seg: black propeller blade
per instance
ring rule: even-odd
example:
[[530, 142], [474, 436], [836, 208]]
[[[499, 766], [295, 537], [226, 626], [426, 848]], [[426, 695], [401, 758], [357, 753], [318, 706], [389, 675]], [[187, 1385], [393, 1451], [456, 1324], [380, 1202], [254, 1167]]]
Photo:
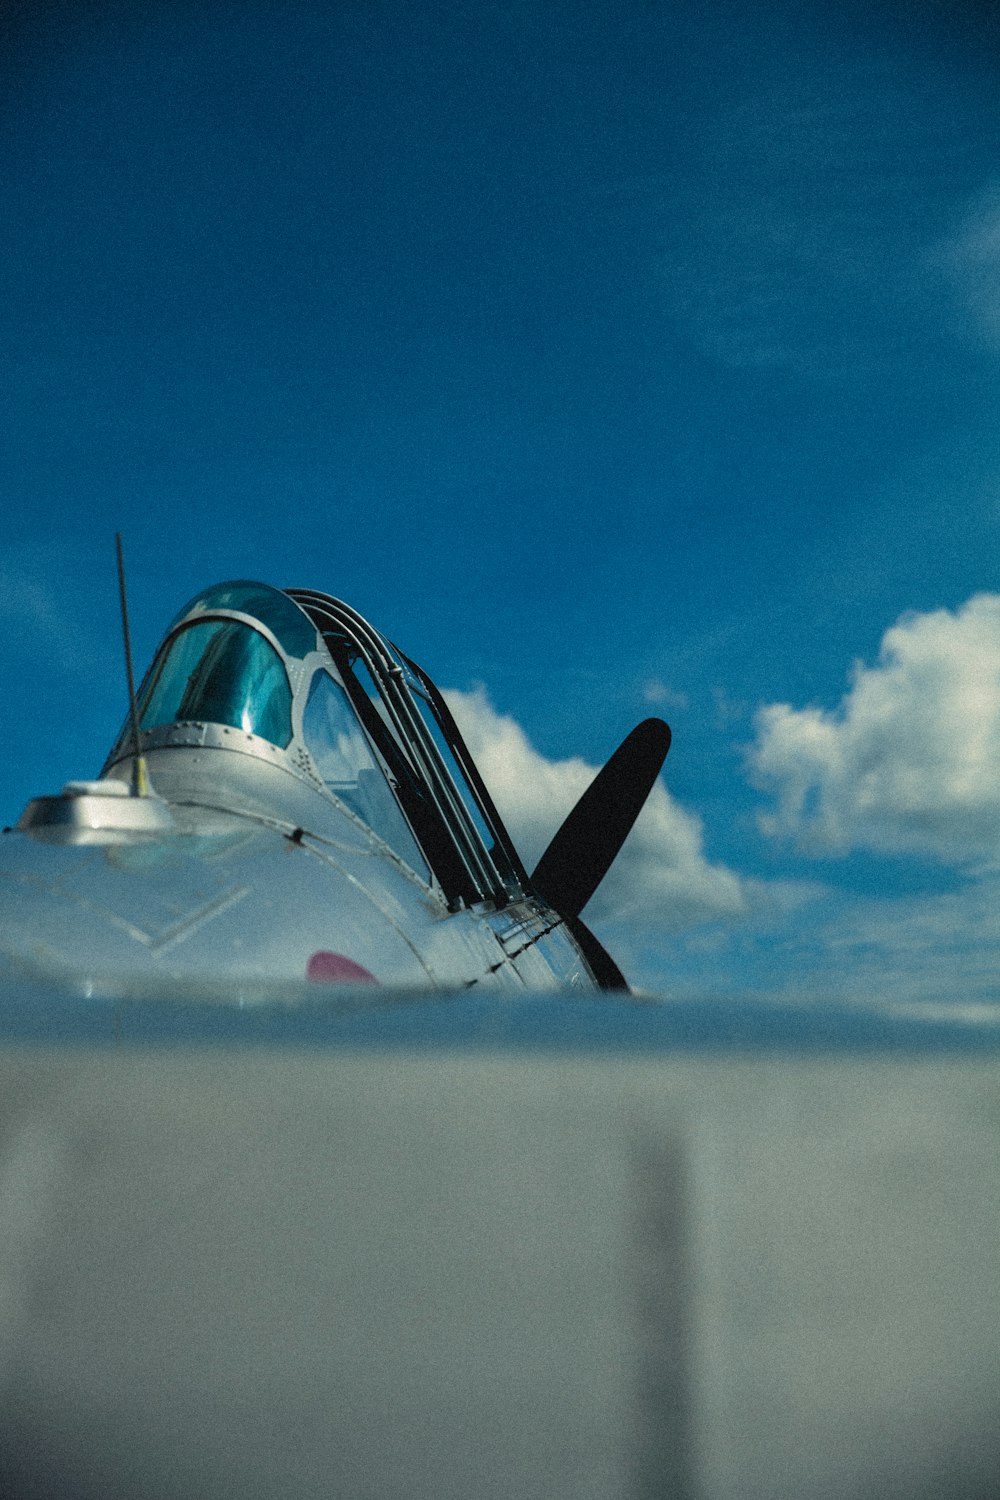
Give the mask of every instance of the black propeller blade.
[[670, 745], [671, 731], [664, 721], [650, 717], [632, 730], [583, 794], [553, 838], [530, 879], [540, 896], [562, 916], [574, 920], [591, 898], [621, 848], [657, 778]]
[[580, 917], [571, 917], [566, 919], [566, 923], [583, 952], [589, 966], [600, 988], [609, 990], [631, 991], [628, 983], [617, 964], [595, 935], [586, 925]]

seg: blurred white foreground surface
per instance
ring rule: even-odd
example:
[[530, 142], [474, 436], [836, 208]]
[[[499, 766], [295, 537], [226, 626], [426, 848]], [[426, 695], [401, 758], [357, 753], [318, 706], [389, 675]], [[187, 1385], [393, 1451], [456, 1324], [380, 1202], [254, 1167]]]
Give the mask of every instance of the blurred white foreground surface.
[[995, 1047], [932, 1051], [716, 1044], [622, 1048], [491, 1043], [486, 1009], [475, 1037], [437, 1048], [286, 1040], [50, 1044], [14, 1039], [0, 1053], [0, 1469], [4, 1495], [15, 1497], [394, 1497], [634, 1500], [788, 1500], [989, 1497], [1000, 1492], [1000, 1076]]

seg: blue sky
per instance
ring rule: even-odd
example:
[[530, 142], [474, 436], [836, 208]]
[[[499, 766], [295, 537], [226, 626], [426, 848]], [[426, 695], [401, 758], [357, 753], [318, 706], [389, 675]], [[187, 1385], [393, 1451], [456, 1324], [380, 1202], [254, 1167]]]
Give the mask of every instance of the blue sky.
[[3, 418], [0, 458], [0, 676], [9, 725], [1, 810], [12, 821], [28, 796], [97, 770], [124, 711], [112, 534], [125, 532], [137, 656], [145, 660], [180, 603], [210, 581], [243, 575], [347, 598], [450, 688], [511, 821], [529, 852], [545, 844], [552, 818], [640, 717], [660, 711], [675, 731], [663, 789], [590, 915], [637, 979], [654, 987], [941, 998], [995, 995], [1000, 794], [1000, 427], [1000, 26], [977, 5], [658, 4], [650, 0], [149, 4], [93, 3], [11, 7], [0, 22], [0, 333]]

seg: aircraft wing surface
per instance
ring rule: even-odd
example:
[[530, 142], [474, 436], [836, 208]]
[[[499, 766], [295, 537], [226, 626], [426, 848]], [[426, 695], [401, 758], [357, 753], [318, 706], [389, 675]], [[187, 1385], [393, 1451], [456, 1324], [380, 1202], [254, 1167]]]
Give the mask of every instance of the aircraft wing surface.
[[435, 996], [314, 987], [231, 996], [202, 986], [171, 994], [84, 994], [23, 978], [0, 982], [0, 1492], [13, 1497], [462, 1497], [718, 1500], [884, 1497], [982, 1500], [996, 1492], [1000, 1441], [1000, 1010], [772, 1005], [765, 1002], [465, 992]]

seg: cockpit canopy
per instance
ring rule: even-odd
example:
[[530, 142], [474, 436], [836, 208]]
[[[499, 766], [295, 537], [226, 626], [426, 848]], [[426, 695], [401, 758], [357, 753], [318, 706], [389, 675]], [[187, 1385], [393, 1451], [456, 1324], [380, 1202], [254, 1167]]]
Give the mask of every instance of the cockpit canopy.
[[169, 640], [140, 696], [138, 706], [140, 729], [147, 730], [180, 722], [202, 721], [239, 728], [284, 749], [292, 738], [292, 692], [282, 658], [268, 640], [253, 627], [234, 619], [211, 619], [188, 625]]
[[[346, 604], [313, 591], [281, 591], [253, 581], [221, 583], [194, 598], [174, 619], [136, 696], [142, 750], [192, 744], [192, 731], [201, 733], [198, 743], [276, 761], [365, 823], [421, 880], [439, 886], [450, 903], [489, 900], [502, 904], [526, 883], [525, 873], [447, 708], [430, 679]], [[134, 754], [133, 731], [128, 720], [104, 769]], [[221, 727], [225, 740], [211, 738], [212, 727]]]

